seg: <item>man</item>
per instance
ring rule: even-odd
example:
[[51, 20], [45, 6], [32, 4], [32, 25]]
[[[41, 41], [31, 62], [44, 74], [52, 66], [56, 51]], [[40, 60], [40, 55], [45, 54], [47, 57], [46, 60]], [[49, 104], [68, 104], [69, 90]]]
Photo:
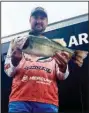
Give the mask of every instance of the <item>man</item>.
[[[9, 100], [9, 112], [32, 112], [30, 113], [39, 112], [58, 112], [58, 106], [59, 108], [58, 101], [58, 90], [57, 86], [56, 79], [63, 80], [67, 78], [69, 74], [68, 68], [69, 54], [66, 52], [60, 52], [56, 53], [53, 57], [41, 60], [40, 58], [33, 55], [29, 55], [22, 53], [21, 49], [25, 46], [26, 38], [22, 37], [21, 37], [11, 41], [10, 45], [5, 62], [5, 64], [4, 68], [6, 73], [9, 77], [13, 77], [12, 88], [12, 89]], [[29, 34], [29, 35], [33, 35], [38, 36], [43, 38], [47, 38], [44, 36], [42, 36], [42, 34], [46, 28], [48, 24], [48, 19], [46, 11], [42, 8], [40, 7], [36, 7], [32, 12], [30, 17], [31, 31]], [[83, 62], [76, 61], [76, 57], [74, 60], [78, 65], [82, 65]]]

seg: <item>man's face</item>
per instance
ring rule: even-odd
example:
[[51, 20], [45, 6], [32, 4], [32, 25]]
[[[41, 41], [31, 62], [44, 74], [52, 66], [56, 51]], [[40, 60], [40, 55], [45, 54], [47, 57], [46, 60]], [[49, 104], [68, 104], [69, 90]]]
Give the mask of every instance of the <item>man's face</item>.
[[40, 15], [34, 15], [36, 16], [31, 16], [30, 21], [31, 25], [31, 29], [36, 32], [39, 33], [43, 32], [46, 28], [48, 24], [48, 20], [47, 17]]

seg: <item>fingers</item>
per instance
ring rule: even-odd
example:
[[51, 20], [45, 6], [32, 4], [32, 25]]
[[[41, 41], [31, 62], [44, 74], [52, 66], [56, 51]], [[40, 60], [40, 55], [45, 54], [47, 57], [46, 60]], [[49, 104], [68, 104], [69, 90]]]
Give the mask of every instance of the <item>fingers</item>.
[[54, 58], [57, 63], [57, 64], [61, 66], [63, 63], [62, 64], [58, 58], [54, 56], [53, 58]]
[[16, 58], [20, 60], [22, 57], [22, 52], [19, 48], [15, 48], [12, 53], [12, 56], [10, 57]]
[[12, 54], [11, 57], [11, 61], [13, 65], [13, 66], [17, 66], [21, 60], [22, 58], [22, 53], [19, 49], [15, 49]]
[[68, 63], [69, 59], [69, 54], [66, 52], [57, 52], [55, 56], [61, 63], [66, 64]]
[[66, 69], [69, 59], [69, 54], [66, 52], [58, 52], [54, 55], [56, 56], [53, 56], [53, 57], [59, 66], [61, 71], [64, 72], [66, 71]]
[[70, 55], [69, 54], [68, 52], [61, 52], [62, 56], [69, 60]]
[[67, 67], [67, 64], [64, 64], [62, 61], [55, 57], [53, 57], [60, 68], [59, 68], [61, 72], [65, 72]]

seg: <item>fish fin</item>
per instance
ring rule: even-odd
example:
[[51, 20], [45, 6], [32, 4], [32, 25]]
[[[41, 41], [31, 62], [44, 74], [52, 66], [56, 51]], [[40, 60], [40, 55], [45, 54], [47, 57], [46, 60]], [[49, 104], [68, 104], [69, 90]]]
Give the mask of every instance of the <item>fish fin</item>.
[[51, 39], [54, 41], [60, 44], [65, 47], [67, 46], [67, 44], [64, 40], [63, 38], [59, 39]]

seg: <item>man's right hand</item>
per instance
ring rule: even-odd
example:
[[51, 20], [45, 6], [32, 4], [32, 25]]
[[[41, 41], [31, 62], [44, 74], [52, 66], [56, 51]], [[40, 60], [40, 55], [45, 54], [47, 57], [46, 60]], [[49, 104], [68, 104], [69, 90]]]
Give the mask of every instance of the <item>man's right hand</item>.
[[22, 53], [21, 49], [17, 48], [15, 48], [11, 51], [13, 51], [11, 57], [11, 59], [13, 66], [17, 66], [21, 60], [22, 58]]

